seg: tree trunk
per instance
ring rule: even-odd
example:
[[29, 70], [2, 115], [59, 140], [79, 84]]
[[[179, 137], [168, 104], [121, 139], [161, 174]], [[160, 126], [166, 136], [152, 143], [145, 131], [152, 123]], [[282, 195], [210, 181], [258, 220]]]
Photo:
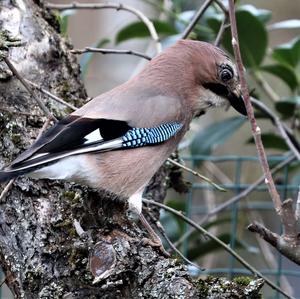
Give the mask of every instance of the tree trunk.
[[[0, 211], [0, 261], [6, 276], [6, 283], [16, 298], [209, 298], [207, 290], [202, 291], [198, 284], [189, 277], [185, 267], [173, 259], [165, 258], [151, 247], [140, 244], [140, 240], [147, 235], [140, 229], [138, 224], [128, 221], [124, 212], [126, 208], [123, 200], [75, 184], [45, 180], [36, 181], [23, 177], [14, 181], [13, 185], [2, 199]], [[13, 36], [18, 36], [24, 44], [20, 47], [10, 48], [8, 58], [14, 65], [23, 78], [32, 81], [76, 106], [83, 105], [87, 96], [83, 85], [79, 77], [79, 67], [75, 57], [68, 52], [70, 46], [59, 34], [59, 26], [56, 17], [37, 0], [2, 0], [0, 6], [1, 33], [6, 30]], [[11, 161], [34, 141], [47, 118], [40, 109], [33, 98], [2, 61], [0, 65], [0, 132], [1, 136], [0, 153], [0, 168]], [[162, 201], [166, 192], [166, 178], [169, 170], [164, 166], [153, 179], [148, 188], [148, 194], [152, 199]], [[70, 112], [66, 107], [42, 95], [41, 99], [55, 116], [59, 118]], [[35, 91], [36, 96], [41, 96]], [[153, 214], [158, 218], [158, 213]]]

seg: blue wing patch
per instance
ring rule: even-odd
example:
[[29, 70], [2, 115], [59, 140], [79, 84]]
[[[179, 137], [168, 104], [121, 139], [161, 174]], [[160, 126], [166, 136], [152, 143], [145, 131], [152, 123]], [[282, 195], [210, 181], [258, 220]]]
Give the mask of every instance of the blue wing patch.
[[122, 146], [125, 148], [130, 148], [141, 147], [147, 145], [153, 145], [161, 143], [169, 139], [175, 135], [183, 126], [180, 122], [172, 122], [171, 123], [163, 124], [159, 126], [151, 128], [133, 128], [126, 133], [122, 138], [123, 141]]

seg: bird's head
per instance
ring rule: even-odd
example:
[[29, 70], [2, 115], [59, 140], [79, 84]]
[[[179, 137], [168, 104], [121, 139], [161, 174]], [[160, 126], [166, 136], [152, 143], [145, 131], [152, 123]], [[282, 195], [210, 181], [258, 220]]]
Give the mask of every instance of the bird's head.
[[236, 110], [243, 115], [247, 115], [245, 104], [242, 96], [239, 78], [235, 64], [231, 61], [229, 57], [223, 50], [208, 43], [196, 41], [181, 40], [173, 47], [177, 48], [177, 53], [185, 53], [185, 61], [186, 63], [190, 62], [193, 73], [195, 84], [197, 85], [200, 96], [197, 100], [197, 110], [199, 110], [195, 113], [200, 115], [208, 109], [208, 108], [222, 106], [229, 104]]

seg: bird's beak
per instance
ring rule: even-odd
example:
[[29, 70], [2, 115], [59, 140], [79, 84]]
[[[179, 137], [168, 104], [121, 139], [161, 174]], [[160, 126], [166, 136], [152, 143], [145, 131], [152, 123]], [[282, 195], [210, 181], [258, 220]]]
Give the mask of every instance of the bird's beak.
[[239, 92], [233, 91], [235, 92], [230, 92], [227, 97], [231, 105], [234, 109], [240, 113], [245, 116], [247, 116], [247, 112], [243, 97], [241, 93]]

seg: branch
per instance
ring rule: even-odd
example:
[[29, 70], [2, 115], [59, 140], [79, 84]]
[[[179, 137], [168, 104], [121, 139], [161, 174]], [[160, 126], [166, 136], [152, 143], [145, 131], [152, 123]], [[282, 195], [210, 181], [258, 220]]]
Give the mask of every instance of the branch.
[[132, 50], [122, 50], [112, 49], [94, 48], [90, 47], [86, 47], [83, 49], [75, 49], [70, 51], [71, 53], [76, 54], [81, 54], [90, 52], [94, 53], [109, 54], [124, 54], [137, 56], [145, 59], [150, 61], [152, 58], [149, 56], [140, 52], [139, 52]]
[[101, 4], [87, 3], [78, 3], [74, 2], [71, 4], [62, 4], [46, 3], [46, 7], [51, 9], [55, 9], [60, 11], [68, 9], [91, 9], [95, 10], [100, 9], [115, 9], [118, 11], [122, 10], [127, 11], [133, 14], [145, 24], [148, 29], [151, 36], [155, 43], [157, 53], [160, 53], [162, 51], [162, 47], [156, 30], [153, 24], [149, 18], [145, 16], [142, 12], [138, 10], [133, 7], [127, 5], [114, 3], [105, 3]]
[[254, 222], [248, 226], [248, 230], [252, 232], [258, 233], [264, 240], [270, 244], [275, 248], [283, 255], [285, 256], [292, 261], [299, 265], [300, 265], [300, 247], [298, 246], [294, 246], [282, 237], [277, 234], [274, 233], [260, 224], [256, 222]]
[[266, 114], [273, 123], [275, 125], [276, 125], [279, 131], [287, 145], [297, 158], [299, 161], [300, 159], [300, 151], [299, 153], [300, 146], [298, 143], [298, 141], [294, 138], [293, 133], [290, 128], [280, 121], [280, 120], [274, 112], [263, 103], [252, 97], [251, 96], [251, 101], [254, 107], [255, 107], [262, 112]]
[[223, 188], [212, 181], [208, 178], [202, 175], [196, 171], [193, 170], [170, 158], [168, 158], [167, 161], [180, 168], [194, 175], [195, 176], [199, 177], [203, 180], [210, 184], [218, 190], [224, 192], [227, 190]]
[[44, 104], [35, 94], [25, 80], [18, 72], [14, 66], [7, 57], [4, 57], [3, 60], [12, 72], [19, 80], [25, 88], [31, 95], [34, 98], [38, 105], [47, 117], [52, 119], [55, 121], [57, 121], [57, 119], [55, 118]]
[[11, 179], [6, 185], [0, 195], [0, 203], [4, 202], [4, 200], [6, 196], [6, 195], [11, 188], [15, 180], [16, 179]]
[[[234, 7], [234, 0], [229, 0], [229, 11], [231, 23], [232, 39], [232, 43], [237, 64], [238, 73], [240, 78], [242, 93], [246, 104], [247, 112], [251, 125], [252, 132], [255, 140], [258, 154], [262, 167], [265, 178], [265, 182], [268, 186], [269, 192], [274, 204], [275, 209], [279, 217], [284, 228], [284, 232], [282, 236], [279, 236], [271, 232], [262, 226], [256, 225], [257, 230], [252, 226], [250, 226], [250, 230], [258, 233], [267, 241], [271, 244], [276, 247], [277, 250], [291, 260], [300, 265], [300, 247], [298, 244], [297, 221], [292, 206], [292, 200], [288, 199], [282, 203], [279, 195], [277, 191], [270, 171], [261, 137], [261, 131], [256, 122], [244, 74], [244, 67], [242, 61], [239, 47], [237, 30]], [[285, 136], [283, 137], [288, 138], [287, 134], [277, 117], [275, 115], [274, 120], [280, 131]], [[293, 142], [288, 141], [289, 146], [293, 146]]]
[[78, 108], [71, 104], [66, 102], [62, 99], [51, 93], [49, 91], [34, 83], [29, 80], [25, 79], [26, 82], [42, 93], [47, 95], [48, 96], [52, 99], [58, 102], [59, 103], [64, 105], [68, 107], [73, 110], [77, 110]]
[[230, 25], [229, 23], [228, 25], [229, 18], [227, 14], [225, 14], [224, 18], [221, 25], [216, 38], [214, 44], [215, 46], [219, 46], [221, 42], [225, 31]]
[[276, 102], [280, 100], [279, 94], [278, 96], [268, 83], [261, 75], [258, 71], [254, 71], [253, 73], [252, 71], [252, 76], [254, 79], [262, 89], [269, 98], [274, 102]]
[[199, 267], [199, 266], [191, 261], [186, 257], [175, 247], [173, 243], [169, 238], [166, 233], [164, 228], [160, 222], [153, 216], [151, 212], [148, 212], [148, 216], [152, 219], [153, 223], [155, 223], [157, 229], [163, 237], [167, 242], [171, 249], [181, 257], [182, 260], [196, 268], [201, 271], [202, 271], [206, 270]]
[[186, 28], [182, 34], [181, 38], [184, 39], [186, 39], [198, 22], [199, 20], [205, 12], [206, 10], [213, 1], [214, 0], [206, 0], [198, 10], [195, 14], [193, 18]]
[[[219, 213], [227, 208], [233, 204], [236, 203], [247, 196], [248, 195], [253, 191], [254, 191], [256, 187], [263, 183], [265, 179], [264, 175], [263, 175], [242, 192], [223, 203], [218, 206], [207, 213], [201, 220], [201, 221], [197, 224], [202, 225], [208, 221], [210, 217], [211, 217]], [[272, 175], [273, 174], [292, 162], [295, 158], [294, 156], [290, 156], [284, 161], [283, 161], [274, 167], [271, 171]], [[177, 247], [181, 245], [183, 241], [191, 235], [195, 230], [196, 229], [191, 228], [191, 229], [181, 236], [179, 240], [173, 244]]]
[[[284, 240], [292, 247], [294, 248], [297, 246], [298, 242], [297, 221], [295, 214], [293, 210], [293, 200], [291, 199], [287, 199], [282, 203], [283, 221], [283, 225], [285, 232], [284, 230], [283, 236]], [[300, 251], [300, 246], [299, 249]]]
[[277, 286], [271, 281], [257, 270], [248, 263], [243, 258], [227, 245], [222, 241], [197, 224], [197, 223], [188, 218], [178, 211], [172, 208], [160, 203], [151, 200], [143, 199], [144, 202], [153, 205], [157, 206], [164, 209], [164, 210], [168, 211], [184, 220], [184, 221], [192, 226], [203, 235], [208, 237], [217, 243], [222, 247], [231, 255], [237, 259], [241, 264], [255, 275], [265, 280], [266, 283], [271, 287], [282, 294], [287, 298], [292, 298], [292, 297], [285, 293], [282, 289]]
[[229, 0], [229, 12], [231, 24], [232, 40], [232, 44], [235, 58], [237, 65], [238, 74], [240, 79], [242, 94], [244, 98], [245, 103], [249, 120], [251, 125], [252, 134], [253, 134], [258, 154], [261, 164], [262, 168], [265, 178], [265, 182], [268, 187], [269, 192], [274, 204], [275, 209], [280, 218], [282, 214], [281, 202], [280, 197], [276, 189], [269, 167], [266, 154], [264, 148], [261, 138], [261, 130], [258, 126], [255, 118], [253, 108], [251, 104], [250, 97], [245, 78], [244, 71], [244, 67], [242, 61], [238, 39], [236, 20], [235, 15], [234, 0]]
[[297, 222], [300, 218], [300, 186], [299, 189], [297, 198], [296, 205], [295, 215]]

